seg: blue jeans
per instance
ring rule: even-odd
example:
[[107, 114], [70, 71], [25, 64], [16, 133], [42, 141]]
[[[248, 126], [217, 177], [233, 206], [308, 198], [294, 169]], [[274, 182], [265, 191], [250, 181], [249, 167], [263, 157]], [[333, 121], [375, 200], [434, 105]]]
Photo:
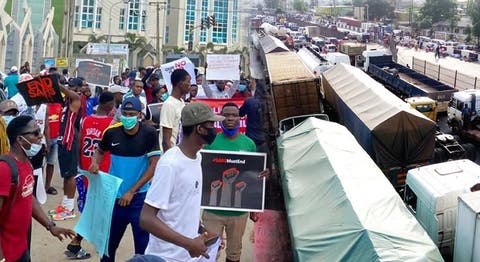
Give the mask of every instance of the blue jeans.
[[105, 256], [102, 257], [101, 262], [115, 262], [115, 255], [118, 247], [128, 225], [131, 224], [133, 234], [135, 250], [135, 254], [143, 254], [147, 246], [149, 239], [149, 233], [140, 228], [139, 222], [140, 218], [140, 214], [143, 206], [146, 195], [146, 191], [142, 193], [136, 193], [133, 198], [129, 206], [124, 207], [118, 206], [118, 199], [117, 199], [113, 210], [111, 227], [110, 232], [110, 236], [108, 249], [109, 257]]

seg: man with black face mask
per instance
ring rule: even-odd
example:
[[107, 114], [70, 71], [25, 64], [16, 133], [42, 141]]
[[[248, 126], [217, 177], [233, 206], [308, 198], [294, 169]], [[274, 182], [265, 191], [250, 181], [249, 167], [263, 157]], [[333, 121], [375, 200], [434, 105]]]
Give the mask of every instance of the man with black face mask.
[[157, 164], [150, 189], [147, 194], [140, 218], [140, 224], [142, 228], [150, 233], [150, 239], [144, 254], [157, 256], [169, 261], [195, 261], [191, 258], [203, 256], [208, 258], [206, 242], [213, 235], [207, 232], [199, 235], [200, 210], [202, 183], [201, 156], [199, 152], [205, 144], [211, 144], [216, 136], [216, 130], [213, 122], [222, 121], [224, 117], [215, 115], [207, 104], [200, 103], [190, 103], [183, 108], [181, 116], [183, 139], [179, 145], [166, 151]]

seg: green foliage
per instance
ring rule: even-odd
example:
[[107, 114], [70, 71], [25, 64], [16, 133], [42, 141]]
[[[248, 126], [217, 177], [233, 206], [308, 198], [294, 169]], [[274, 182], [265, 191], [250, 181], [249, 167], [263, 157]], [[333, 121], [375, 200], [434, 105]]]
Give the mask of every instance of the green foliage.
[[456, 5], [453, 0], [426, 0], [425, 4], [421, 7], [420, 12], [421, 19], [429, 19], [433, 25], [438, 22], [450, 20], [451, 18], [455, 16], [455, 11]]
[[13, 0], [7, 0], [5, 6], [4, 10], [10, 15], [11, 15]]
[[299, 12], [304, 12], [308, 10], [308, 4], [303, 0], [294, 0], [293, 5], [294, 9]]
[[107, 36], [103, 35], [98, 36], [93, 34], [89, 36], [88, 41], [88, 42], [93, 43], [98, 43], [107, 42]]
[[480, 0], [471, 0], [468, 2], [467, 13], [471, 18], [472, 20], [472, 26], [470, 29], [471, 35], [476, 36], [477, 38], [477, 45], [480, 45]]
[[126, 33], [125, 36], [125, 41], [122, 43], [125, 43], [129, 45], [130, 52], [138, 48], [143, 48], [147, 43], [146, 38], [142, 36], [138, 37], [135, 33]]
[[374, 20], [379, 20], [383, 18], [392, 18], [394, 15], [394, 8], [389, 1], [383, 0], [366, 0], [363, 5], [363, 6], [368, 5], [368, 19], [369, 21]]
[[52, 0], [52, 6], [54, 6], [55, 7], [53, 20], [52, 23], [55, 31], [59, 36], [60, 40], [62, 37], [64, 22], [65, 17], [64, 16], [64, 11], [65, 1], [63, 0]]

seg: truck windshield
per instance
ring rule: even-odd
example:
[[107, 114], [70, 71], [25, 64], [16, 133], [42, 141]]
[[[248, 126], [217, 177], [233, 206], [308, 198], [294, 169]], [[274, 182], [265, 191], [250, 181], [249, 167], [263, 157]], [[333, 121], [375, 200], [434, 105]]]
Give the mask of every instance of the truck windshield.
[[414, 108], [417, 108], [415, 109], [422, 113], [431, 112], [433, 111], [433, 106], [430, 104], [424, 104], [422, 105], [418, 105]]

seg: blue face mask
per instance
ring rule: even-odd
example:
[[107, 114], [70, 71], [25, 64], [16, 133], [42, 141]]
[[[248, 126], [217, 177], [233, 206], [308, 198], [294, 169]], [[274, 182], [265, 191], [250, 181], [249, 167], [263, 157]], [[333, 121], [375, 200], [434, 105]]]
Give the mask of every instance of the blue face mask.
[[244, 92], [246, 89], [246, 85], [241, 84], [238, 86], [238, 90], [241, 92]]
[[169, 94], [168, 93], [164, 93], [163, 95], [162, 93], [161, 100], [165, 102], [169, 96]]
[[134, 128], [136, 125], [138, 121], [138, 120], [137, 116], [126, 117], [126, 116], [121, 115], [120, 118], [120, 120], [126, 130], [130, 130]]
[[38, 154], [42, 148], [42, 146], [41, 144], [31, 143], [25, 138], [22, 135], [21, 138], [25, 140], [30, 146], [30, 149], [25, 149], [22, 145], [21, 147], [25, 153], [28, 157], [32, 157]]
[[239, 125], [240, 127], [239, 123], [234, 129], [228, 129], [222, 124], [224, 123], [220, 123], [221, 128], [223, 133], [227, 136], [233, 136], [237, 134], [239, 130]]
[[4, 120], [5, 121], [7, 126], [8, 126], [8, 125], [15, 117], [16, 116], [8, 115], [4, 115], [6, 116], [2, 116]]

